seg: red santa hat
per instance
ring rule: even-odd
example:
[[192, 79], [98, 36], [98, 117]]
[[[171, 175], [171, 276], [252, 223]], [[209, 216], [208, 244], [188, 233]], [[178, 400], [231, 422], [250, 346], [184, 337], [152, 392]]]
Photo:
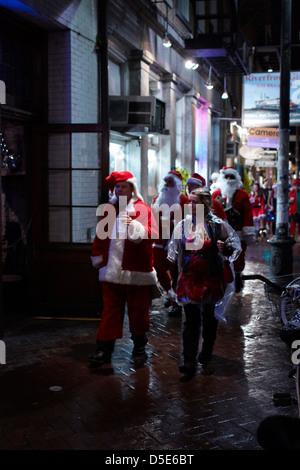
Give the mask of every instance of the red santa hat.
[[143, 201], [143, 197], [139, 194], [137, 186], [137, 180], [130, 172], [126, 171], [117, 172], [119, 171], [113, 171], [105, 180], [106, 183], [111, 193], [113, 193], [115, 188], [116, 184], [120, 182], [126, 182], [130, 183], [133, 187], [133, 191], [134, 195], [135, 198]]
[[170, 174], [175, 176], [180, 179], [181, 182], [182, 180], [182, 176], [180, 172], [175, 170], [172, 170], [168, 172], [168, 176]]
[[236, 169], [235, 169], [232, 167], [225, 167], [225, 166], [220, 170], [220, 174], [224, 176], [225, 175], [232, 175], [237, 179], [239, 179], [239, 174]]
[[200, 187], [205, 187], [206, 183], [206, 180], [200, 175], [196, 173], [194, 173], [187, 179], [186, 184], [187, 186], [190, 183], [196, 184]]

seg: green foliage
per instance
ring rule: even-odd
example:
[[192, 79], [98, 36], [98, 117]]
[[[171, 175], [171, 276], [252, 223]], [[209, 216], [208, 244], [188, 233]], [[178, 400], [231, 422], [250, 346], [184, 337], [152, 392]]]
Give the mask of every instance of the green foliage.
[[182, 193], [186, 194], [185, 193], [185, 188], [187, 179], [190, 177], [190, 173], [185, 169], [182, 169], [176, 168], [176, 171], [180, 172], [182, 176], [183, 188]]
[[251, 190], [252, 180], [250, 179], [246, 170], [244, 170], [244, 175], [243, 188], [249, 195], [251, 192]]

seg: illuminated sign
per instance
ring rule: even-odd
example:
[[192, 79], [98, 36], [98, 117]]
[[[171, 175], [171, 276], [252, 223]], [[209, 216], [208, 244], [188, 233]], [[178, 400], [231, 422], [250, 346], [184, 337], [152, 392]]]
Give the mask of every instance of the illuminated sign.
[[[280, 92], [280, 73], [260, 73], [258, 74], [253, 74], [243, 77], [243, 114], [242, 119], [243, 123], [243, 127], [254, 127], [279, 126]], [[290, 77], [290, 125], [296, 125], [300, 124], [300, 72], [291, 72]]]
[[247, 146], [252, 147], [274, 148], [278, 148], [279, 144], [278, 139], [279, 128], [273, 128], [249, 127], [248, 130]]

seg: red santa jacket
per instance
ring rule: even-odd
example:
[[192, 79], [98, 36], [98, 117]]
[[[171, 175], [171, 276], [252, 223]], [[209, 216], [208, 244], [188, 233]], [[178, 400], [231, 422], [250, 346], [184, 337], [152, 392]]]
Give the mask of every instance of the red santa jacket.
[[297, 214], [297, 194], [295, 189], [291, 189], [289, 193], [289, 216]]
[[120, 284], [141, 285], [148, 285], [155, 284], [157, 280], [156, 272], [153, 267], [153, 257], [152, 238], [158, 238], [158, 231], [156, 223], [150, 208], [143, 201], [132, 199], [126, 208], [127, 213], [134, 220], [128, 228], [123, 224], [119, 217], [117, 204], [108, 203], [104, 208], [102, 215], [97, 226], [97, 233], [92, 246], [92, 263], [94, 267], [100, 267], [99, 272], [99, 280], [109, 282]]
[[[159, 228], [159, 236], [158, 240], [155, 240], [153, 246], [156, 247], [167, 249], [168, 242], [173, 232], [174, 228], [174, 211], [171, 211], [167, 216], [168, 220], [163, 221], [163, 215], [161, 211], [158, 211], [158, 206], [154, 207], [159, 195], [156, 195], [153, 199], [151, 204], [151, 208]], [[178, 207], [179, 211], [178, 212], [177, 219], [180, 218], [180, 220], [175, 220], [175, 224], [179, 222], [184, 218], [184, 206], [190, 202], [187, 196], [181, 193], [179, 199]], [[166, 226], [165, 224], [168, 224], [168, 229], [163, 229], [163, 225]], [[167, 234], [171, 235], [167, 238], [165, 237], [166, 233]]]
[[223, 220], [227, 219], [227, 217], [222, 205], [217, 199], [213, 199], [212, 204], [212, 213], [216, 216], [222, 219]]
[[257, 198], [254, 194], [250, 194], [249, 196], [250, 204], [252, 209], [252, 213], [253, 217], [258, 217], [264, 215], [265, 215], [265, 202], [263, 197], [257, 196]]
[[[248, 244], [255, 233], [253, 219], [252, 210], [248, 194], [245, 190], [241, 189], [237, 189], [233, 197], [233, 206], [237, 212], [241, 215], [238, 225], [235, 227], [235, 231], [239, 234], [240, 238], [248, 239]], [[212, 197], [215, 199], [221, 196], [221, 190], [219, 189], [213, 192]]]

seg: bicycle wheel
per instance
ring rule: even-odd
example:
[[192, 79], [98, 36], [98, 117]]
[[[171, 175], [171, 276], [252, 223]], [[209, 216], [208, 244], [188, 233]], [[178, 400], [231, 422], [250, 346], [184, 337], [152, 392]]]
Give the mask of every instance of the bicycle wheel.
[[280, 299], [280, 303], [281, 317], [283, 324], [287, 324], [292, 318], [300, 307], [300, 276], [287, 285], [284, 291], [281, 295]]

